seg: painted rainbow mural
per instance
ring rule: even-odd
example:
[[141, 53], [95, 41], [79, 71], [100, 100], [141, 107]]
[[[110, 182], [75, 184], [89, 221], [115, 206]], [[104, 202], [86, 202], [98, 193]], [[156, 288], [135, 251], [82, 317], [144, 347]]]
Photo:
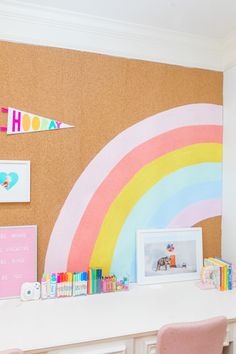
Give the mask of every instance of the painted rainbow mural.
[[141, 229], [175, 227], [190, 227], [201, 221], [221, 215], [222, 179], [222, 106], [211, 104], [192, 104], [171, 109], [143, 120], [123, 131], [105, 146], [93, 159], [78, 179], [67, 198], [56, 222], [49, 241], [45, 263], [45, 272], [64, 271], [82, 271], [90, 267], [102, 267], [105, 273], [128, 274], [131, 281], [136, 281], [135, 250], [136, 230]]

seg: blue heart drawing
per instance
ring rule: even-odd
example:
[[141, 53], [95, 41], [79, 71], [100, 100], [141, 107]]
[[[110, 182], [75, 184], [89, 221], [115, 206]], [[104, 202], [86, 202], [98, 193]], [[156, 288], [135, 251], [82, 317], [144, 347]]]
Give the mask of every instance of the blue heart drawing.
[[4, 187], [7, 190], [9, 190], [18, 182], [19, 178], [18, 174], [14, 172], [8, 173], [4, 172], [0, 172], [0, 186]]

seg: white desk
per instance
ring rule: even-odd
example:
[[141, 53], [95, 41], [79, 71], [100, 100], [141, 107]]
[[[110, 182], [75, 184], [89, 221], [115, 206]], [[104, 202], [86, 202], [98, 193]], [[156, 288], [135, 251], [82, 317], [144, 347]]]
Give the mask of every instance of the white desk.
[[[229, 322], [226, 344], [230, 342], [236, 342], [236, 290], [225, 292], [220, 292], [216, 290], [202, 290], [198, 289], [195, 282], [171, 283], [170, 284], [143, 286], [137, 286], [127, 292], [93, 295], [82, 297], [34, 301], [24, 303], [17, 299], [0, 301], [0, 350], [16, 347], [33, 353], [37, 352], [88, 353], [100, 354], [117, 353], [136, 354], [155, 353], [156, 332], [166, 323], [200, 320], [220, 315], [226, 316]], [[236, 354], [236, 343], [230, 352]]]

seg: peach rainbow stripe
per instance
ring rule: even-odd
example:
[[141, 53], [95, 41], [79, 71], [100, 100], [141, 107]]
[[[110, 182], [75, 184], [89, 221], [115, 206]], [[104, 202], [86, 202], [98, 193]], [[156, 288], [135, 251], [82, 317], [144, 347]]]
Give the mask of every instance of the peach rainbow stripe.
[[[68, 265], [68, 270], [82, 270], [88, 268], [93, 249], [98, 235], [104, 219], [113, 201], [116, 197], [139, 170], [152, 161], [170, 152], [192, 144], [207, 143], [221, 143], [222, 139], [222, 127], [216, 126], [204, 126], [204, 130], [201, 126], [192, 126], [173, 130], [154, 138], [137, 147], [123, 158], [111, 172], [97, 190], [90, 202], [82, 218], [72, 242]], [[77, 250], [83, 250], [83, 253]], [[78, 257], [78, 251], [80, 256]]]
[[76, 182], [64, 203], [53, 229], [49, 242], [45, 262], [45, 272], [66, 271], [70, 249], [77, 228], [92, 197], [103, 181], [116, 165], [131, 151], [138, 146], [151, 139], [159, 135], [181, 127], [201, 125], [204, 129], [204, 125], [222, 125], [222, 106], [213, 104], [191, 104], [174, 108], [145, 119], [126, 129], [109, 142], [93, 159], [85, 169]]
[[206, 162], [220, 162], [222, 159], [222, 146], [219, 144], [194, 144], [169, 153], [153, 161], [142, 168], [123, 189], [113, 202], [104, 220], [98, 236], [96, 242], [90, 262], [90, 266], [102, 267], [105, 273], [108, 273], [110, 268], [114, 251], [119, 233], [128, 215], [133, 207], [145, 193], [148, 190], [155, 184], [167, 175], [181, 168], [195, 164]]

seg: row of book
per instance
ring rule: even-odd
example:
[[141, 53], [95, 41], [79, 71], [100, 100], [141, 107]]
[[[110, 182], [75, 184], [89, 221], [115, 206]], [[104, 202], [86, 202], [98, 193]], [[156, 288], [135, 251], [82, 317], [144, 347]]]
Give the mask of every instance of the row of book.
[[232, 290], [233, 286], [233, 268], [231, 263], [221, 259], [222, 258], [214, 257], [210, 257], [205, 259], [204, 260], [204, 267], [210, 267], [212, 271], [211, 272], [211, 280], [214, 284], [217, 289], [221, 291]]

